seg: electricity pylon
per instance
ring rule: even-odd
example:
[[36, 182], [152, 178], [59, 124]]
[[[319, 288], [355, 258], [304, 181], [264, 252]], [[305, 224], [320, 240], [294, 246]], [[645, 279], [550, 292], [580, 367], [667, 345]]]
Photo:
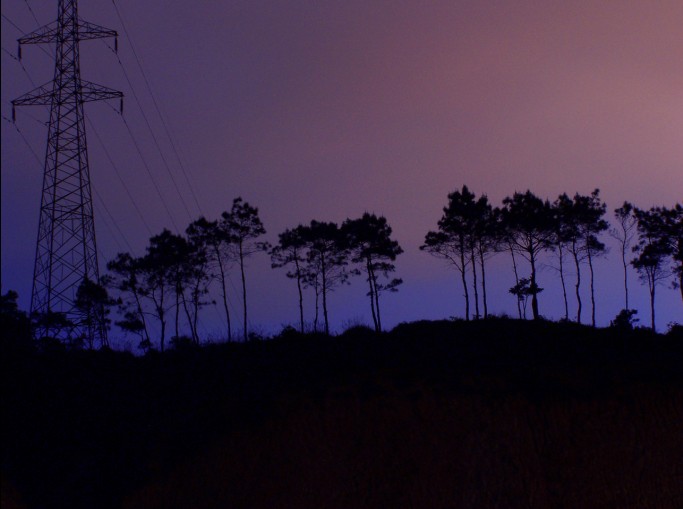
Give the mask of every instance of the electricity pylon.
[[108, 344], [102, 303], [81, 295], [80, 303], [76, 303], [78, 290], [84, 282], [99, 282], [99, 273], [83, 106], [85, 102], [119, 98], [122, 102], [123, 93], [80, 79], [79, 42], [85, 40], [118, 36], [117, 32], [79, 19], [76, 0], [58, 0], [58, 20], [18, 39], [20, 59], [22, 44], [56, 43], [54, 80], [12, 101], [13, 106], [38, 105], [50, 105], [50, 113], [32, 290], [31, 313], [36, 320], [35, 337], [51, 336], [66, 340], [83, 340], [104, 346]]

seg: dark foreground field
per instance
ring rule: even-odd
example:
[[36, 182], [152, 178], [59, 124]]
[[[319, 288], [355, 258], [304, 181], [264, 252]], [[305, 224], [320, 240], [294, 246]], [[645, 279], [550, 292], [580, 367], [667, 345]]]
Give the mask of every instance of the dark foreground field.
[[636, 331], [597, 330], [570, 325], [496, 320], [484, 323], [424, 322], [403, 325], [381, 337], [359, 328], [334, 338], [289, 334], [267, 341], [187, 349], [139, 358], [114, 352], [70, 352], [32, 353], [2, 344], [2, 507], [53, 508], [431, 508], [673, 508], [683, 508], [683, 338]]

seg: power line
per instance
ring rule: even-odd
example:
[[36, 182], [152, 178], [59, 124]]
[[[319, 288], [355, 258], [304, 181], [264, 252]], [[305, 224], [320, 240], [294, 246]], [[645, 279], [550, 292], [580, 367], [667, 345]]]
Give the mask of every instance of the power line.
[[147, 89], [152, 100], [157, 113], [159, 116], [179, 165], [181, 169], [198, 211], [203, 215], [202, 209], [196, 195], [190, 179], [189, 179], [186, 168], [182, 162], [179, 152], [176, 147], [176, 144], [154, 94], [151, 86], [143, 67], [127, 28], [122, 13], [114, 0], [111, 0], [120, 21], [125, 35], [130, 45], [133, 54], [146, 85]]
[[21, 33], [25, 33], [25, 31], [23, 30], [18, 26], [10, 19], [4, 14], [0, 14], [0, 16], [8, 22], [17, 30]]
[[87, 116], [86, 118], [89, 127], [93, 132], [117, 176], [129, 198], [141, 221], [150, 236], [152, 235], [152, 231], [145, 219], [144, 215], [139, 208], [128, 187], [125, 181], [121, 175], [118, 168], [114, 162], [111, 156], [94, 125]]
[[158, 185], [154, 179], [152, 175], [150, 167], [146, 161], [138, 143], [128, 123], [125, 118], [126, 117], [121, 116], [124, 124], [136, 149], [151, 180], [161, 200], [164, 207], [175, 230], [179, 232], [180, 231], [174, 220], [166, 201], [165, 201]]
[[28, 1], [29, 0], [24, 0], [26, 5], [32, 16], [38, 26], [41, 26], [41, 24], [37, 18], [35, 14]]
[[[104, 152], [126, 192], [134, 208], [137, 211], [142, 223], [151, 237], [152, 233], [150, 228], [119, 171], [95, 127], [95, 125], [91, 122], [89, 117], [85, 117], [91, 130], [93, 131]], [[35, 85], [33, 80], [28, 72], [19, 59], [14, 56], [3, 47], [2, 49], [12, 57], [16, 61], [20, 64], [30, 82]], [[15, 123], [13, 123], [14, 127], [20, 134], [35, 156], [41, 164], [35, 152]], [[124, 239], [130, 249], [130, 245], [118, 226], [112, 215], [107, 208], [107, 212]], [[31, 118], [42, 125], [46, 125], [46, 123], [38, 119], [28, 112], [24, 112]], [[104, 201], [100, 199], [105, 208]], [[111, 107], [110, 103], [104, 103]], [[96, 194], [98, 190], [94, 189]]]
[[33, 155], [37, 162], [39, 167], [43, 165], [43, 163], [38, 155], [19, 128], [16, 123], [6, 117], [2, 114], [2, 119], [13, 125], [16, 130]]
[[125, 78], [131, 90], [134, 99], [149, 131], [166, 169], [183, 206], [188, 215], [188, 219], [192, 220], [192, 216], [186, 203], [167, 162], [159, 143], [156, 137], [146, 114], [145, 113], [138, 96], [127, 72], [120, 59], [119, 55], [114, 52], [123, 72]]
[[[95, 188], [93, 187], [94, 192], [101, 205], [110, 218], [116, 229], [119, 233], [124, 242], [128, 247], [131, 253], [133, 250], [130, 244], [117, 223], [114, 217], [106, 206], [106, 204]], [[2, 118], [13, 126], [20, 136], [37, 162], [39, 167], [43, 164], [37, 153], [33, 147], [16, 124], [3, 115]], [[116, 243], [121, 247], [120, 243], [105, 220], [105, 225], [112, 235]]]
[[[126, 237], [120, 228], [114, 217], [109, 210], [101, 196], [94, 185], [93, 189], [95, 196], [104, 210], [111, 220], [116, 230], [119, 234], [128, 248], [129, 252], [133, 252], [132, 248]], [[112, 236], [119, 247], [121, 251], [123, 251], [120, 244], [110, 228], [108, 228], [112, 234]], [[99, 217], [103, 220], [102, 216]]]
[[[24, 35], [25, 31], [23, 30], [9, 18], [4, 14], [0, 14], [2, 18], [6, 20], [9, 23], [17, 30]], [[55, 57], [48, 52], [43, 46], [39, 46], [39, 49], [44, 53], [50, 58], [51, 58]], [[19, 60], [18, 58], [15, 59]]]
[[[106, 147], [90, 119], [86, 117], [86, 119], [103, 149], [105, 154], [115, 171], [133, 205], [141, 219], [142, 222], [150, 236], [152, 235], [152, 231], [145, 219], [137, 204], [133, 198], [132, 194], [122, 178], [118, 169], [110, 155]], [[122, 118], [136, 149], [159, 196], [172, 224], [177, 231], [179, 231], [168, 206], [162, 195], [159, 187], [154, 179], [150, 168], [134, 136], [130, 127], [123, 116]], [[144, 113], [133, 89], [132, 84], [129, 80], [120, 58], [116, 55], [118, 61], [129, 84], [144, 118]], [[24, 72], [35, 88], [35, 83], [19, 59], [3, 48], [7, 54], [20, 64]], [[37, 157], [37, 155], [23, 134], [15, 124], [15, 127], [24, 141], [25, 141], [35, 156]], [[15, 23], [5, 15], [2, 13], [2, 17], [18, 30], [21, 30], [16, 23]], [[44, 125], [45, 124], [31, 115], [27, 114], [34, 120]], [[190, 217], [189, 211], [181, 195], [179, 194]], [[40, 46], [38, 47], [45, 52], [49, 56], [51, 55], [46, 51], [44, 47]], [[151, 128], [148, 121], [147, 123], [151, 133]], [[113, 108], [109, 103], [105, 102], [108, 106]], [[170, 175], [170, 170], [166, 164], [167, 169]], [[175, 189], [179, 192], [177, 185]], [[157, 142], [157, 148], [160, 149]], [[112, 50], [115, 54], [117, 53]], [[171, 179], [173, 180], [172, 174]]]

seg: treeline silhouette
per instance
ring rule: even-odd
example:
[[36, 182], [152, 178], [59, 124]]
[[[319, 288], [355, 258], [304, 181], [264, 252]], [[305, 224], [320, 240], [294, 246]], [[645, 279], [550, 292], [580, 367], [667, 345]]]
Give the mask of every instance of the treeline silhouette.
[[[386, 218], [367, 213], [339, 224], [314, 220], [280, 232], [275, 246], [261, 239], [267, 234], [256, 207], [237, 197], [230, 208], [214, 221], [201, 217], [187, 226], [184, 236], [165, 230], [151, 238], [143, 256], [120, 253], [107, 264], [108, 273], [99, 282], [83, 281], [75, 300], [84, 322], [104, 321], [109, 324], [112, 307], [120, 316], [114, 323], [125, 332], [139, 338], [139, 346], [145, 351], [153, 347], [164, 351], [168, 341], [200, 343], [200, 309], [215, 302], [211, 296], [218, 292], [227, 330], [227, 340], [232, 342], [235, 318], [230, 303], [231, 271], [238, 271], [241, 284], [234, 297], [240, 298], [242, 339], [249, 339], [247, 275], [244, 261], [257, 254], [269, 255], [273, 268], [286, 268], [286, 276], [296, 282], [298, 293], [298, 330], [306, 332], [303, 292], [307, 290], [314, 294], [314, 316], [310, 330], [330, 333], [328, 294], [358, 275], [365, 280], [374, 331], [382, 332], [381, 294], [397, 291], [403, 279], [394, 277], [396, 257], [403, 253]], [[464, 319], [489, 318], [486, 265], [494, 255], [509, 255], [516, 284], [508, 290], [515, 300], [519, 319], [526, 318], [529, 300], [533, 319], [540, 319], [539, 294], [543, 291], [538, 276], [541, 259], [556, 269], [562, 288], [565, 321], [584, 321], [583, 285], [589, 285], [591, 325], [596, 326], [595, 260], [608, 252], [604, 236], [609, 234], [619, 243], [624, 276], [624, 307], [612, 323], [630, 327], [637, 321], [629, 299], [628, 268], [635, 269], [649, 291], [651, 328], [655, 329], [656, 287], [668, 281], [683, 294], [683, 205], [640, 209], [627, 202], [614, 211], [614, 225], [607, 222], [607, 208], [597, 189], [589, 195], [560, 195], [553, 203], [527, 191], [504, 198], [500, 207], [492, 205], [485, 194], [478, 197], [465, 186], [449, 194], [436, 230], [428, 232], [420, 249], [449, 263], [458, 272], [465, 297]], [[31, 318], [45, 330], [57, 332], [70, 326], [64, 315], [52, 313]], [[71, 343], [93, 348], [92, 338], [70, 338]], [[570, 300], [575, 300], [577, 314], [570, 316]]]
[[648, 329], [594, 328], [583, 324], [492, 318], [486, 319], [405, 323], [381, 334], [360, 326], [336, 336], [299, 332], [291, 327], [270, 340], [201, 345], [178, 343], [163, 353], [152, 349], [144, 357], [110, 350], [36, 349], [34, 343], [0, 342], [0, 375], [2, 379], [2, 449], [3, 507], [15, 507], [42, 508], [196, 508], [231, 507], [364, 508], [389, 507], [446, 508], [454, 505], [515, 508], [680, 507], [680, 459], [683, 449], [680, 423], [683, 418], [683, 343], [679, 334], [660, 335]]

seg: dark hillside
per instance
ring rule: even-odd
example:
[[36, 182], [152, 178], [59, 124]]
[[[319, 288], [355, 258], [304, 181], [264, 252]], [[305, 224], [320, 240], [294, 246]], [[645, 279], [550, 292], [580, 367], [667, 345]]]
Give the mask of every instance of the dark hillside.
[[24, 503], [24, 507], [115, 508], [311, 507], [540, 508], [677, 508], [683, 506], [683, 338], [642, 331], [621, 331], [542, 322], [495, 320], [484, 322], [421, 322], [401, 325], [382, 336], [358, 327], [337, 337], [305, 336], [289, 331], [271, 340], [183, 349], [139, 358], [117, 352], [33, 352], [5, 346], [2, 361], [2, 443], [3, 507]]

